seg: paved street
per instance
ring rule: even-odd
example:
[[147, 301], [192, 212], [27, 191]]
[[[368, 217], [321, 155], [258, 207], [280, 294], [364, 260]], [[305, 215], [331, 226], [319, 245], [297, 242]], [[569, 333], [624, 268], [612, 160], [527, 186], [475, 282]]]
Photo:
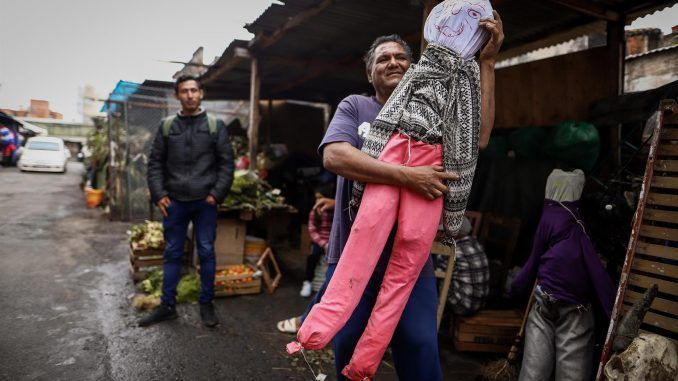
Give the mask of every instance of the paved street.
[[308, 374], [297, 372], [281, 350], [289, 337], [275, 332], [274, 321], [291, 316], [304, 308], [305, 301], [297, 296], [295, 287], [284, 287], [271, 296], [265, 294], [218, 300], [216, 304], [222, 324], [214, 331], [201, 326], [196, 305], [179, 305], [179, 320], [143, 329], [135, 327], [139, 315], [131, 308], [128, 296], [135, 291], [128, 272], [125, 233], [130, 224], [108, 221], [99, 210], [86, 210], [83, 194], [78, 187], [82, 165], [71, 162], [67, 175], [53, 174], [21, 173], [15, 168], [0, 168], [0, 261], [0, 378], [9, 380], [28, 379], [53, 380], [204, 380], [211, 379], [234, 380], [304, 380]]
[[[265, 294], [219, 299], [215, 302], [222, 324], [216, 329], [206, 329], [200, 322], [197, 305], [178, 305], [180, 319], [143, 329], [135, 326], [140, 314], [133, 310], [128, 297], [135, 292], [127, 267], [126, 222], [109, 222], [100, 209], [86, 209], [84, 197], [78, 186], [83, 168], [80, 163], [70, 163], [68, 174], [21, 173], [15, 168], [0, 168], [0, 342], [0, 380], [312, 380], [310, 372], [304, 368], [301, 360], [294, 361], [284, 355], [283, 346], [292, 337], [276, 332], [274, 322], [302, 312], [307, 301], [298, 296], [303, 259], [299, 254], [280, 254], [285, 274], [282, 285], [274, 295]], [[470, 379], [478, 364], [470, 360], [462, 360], [444, 350], [446, 374], [449, 379]], [[391, 368], [385, 365], [381, 367], [382, 380], [396, 380]], [[325, 360], [325, 373], [332, 374], [332, 366]]]

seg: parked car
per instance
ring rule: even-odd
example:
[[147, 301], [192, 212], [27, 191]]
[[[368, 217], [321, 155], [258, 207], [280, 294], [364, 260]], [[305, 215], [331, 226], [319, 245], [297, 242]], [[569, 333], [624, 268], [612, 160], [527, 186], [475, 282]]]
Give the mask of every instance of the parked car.
[[62, 139], [54, 137], [33, 137], [29, 138], [19, 159], [18, 166], [21, 171], [33, 171], [56, 172], [66, 173], [67, 168], [67, 162], [71, 155], [69, 150], [65, 147]]

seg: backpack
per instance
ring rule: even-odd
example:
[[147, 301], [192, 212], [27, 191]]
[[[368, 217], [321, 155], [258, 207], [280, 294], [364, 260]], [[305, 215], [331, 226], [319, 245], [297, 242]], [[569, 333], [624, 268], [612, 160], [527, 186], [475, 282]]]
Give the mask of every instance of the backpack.
[[[167, 117], [162, 120], [162, 132], [164, 137], [167, 138], [169, 134], [172, 125], [176, 118], [176, 115], [172, 115]], [[209, 113], [206, 113], [210, 135], [215, 135], [217, 131], [217, 120], [215, 116]]]

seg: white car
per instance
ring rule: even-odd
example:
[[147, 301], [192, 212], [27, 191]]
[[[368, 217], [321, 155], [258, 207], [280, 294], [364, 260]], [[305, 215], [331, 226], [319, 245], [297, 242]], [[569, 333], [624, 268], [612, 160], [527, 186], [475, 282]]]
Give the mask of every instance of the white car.
[[70, 152], [66, 148], [62, 139], [54, 137], [33, 137], [28, 139], [17, 165], [21, 171], [29, 171], [58, 172], [65, 173], [67, 168], [67, 162], [70, 156]]

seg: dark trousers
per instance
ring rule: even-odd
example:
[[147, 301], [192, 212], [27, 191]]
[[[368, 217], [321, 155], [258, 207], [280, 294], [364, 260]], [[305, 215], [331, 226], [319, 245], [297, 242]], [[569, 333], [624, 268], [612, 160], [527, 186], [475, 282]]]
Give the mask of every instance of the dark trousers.
[[[397, 326], [390, 344], [397, 375], [400, 381], [435, 381], [442, 380], [438, 346], [437, 329], [437, 317], [438, 295], [435, 277], [431, 276], [419, 276]], [[356, 345], [366, 326], [380, 288], [384, 272], [377, 270], [373, 274], [359, 303], [349, 320], [333, 339], [332, 344], [335, 357], [335, 363], [338, 380], [346, 380], [341, 374], [342, 369], [349, 363]], [[314, 304], [320, 300], [336, 268], [336, 264], [329, 264], [325, 282], [311, 302], [301, 318], [302, 323]]]
[[163, 273], [162, 302], [167, 305], [175, 305], [176, 289], [180, 279], [182, 260], [189, 221], [193, 223], [197, 250], [200, 264], [201, 292], [199, 298], [200, 303], [210, 303], [214, 297], [215, 262], [214, 243], [216, 235], [217, 208], [203, 200], [185, 202], [173, 200], [167, 210], [168, 216], [163, 219], [164, 237], [166, 244], [164, 255]]
[[316, 244], [312, 242], [311, 248], [311, 252], [307, 258], [305, 280], [311, 282], [313, 281], [315, 274], [315, 270], [318, 263], [321, 258], [325, 252], [323, 248]]

